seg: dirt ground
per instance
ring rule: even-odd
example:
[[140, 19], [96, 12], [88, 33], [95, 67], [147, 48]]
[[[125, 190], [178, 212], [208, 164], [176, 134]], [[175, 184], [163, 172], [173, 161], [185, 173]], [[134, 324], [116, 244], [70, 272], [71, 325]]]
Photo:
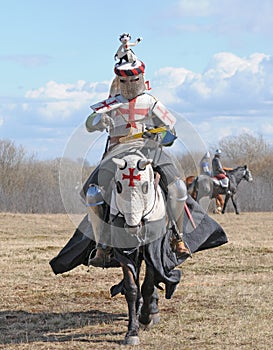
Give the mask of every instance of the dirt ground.
[[[39, 349], [116, 349], [125, 348], [122, 344], [127, 327], [127, 307], [123, 296], [111, 298], [109, 294], [110, 287], [121, 280], [121, 269], [102, 269], [82, 266], [62, 275], [55, 276], [50, 267], [49, 262], [59, 251], [71, 236], [74, 230], [73, 224], [66, 215], [28, 215], [0, 213], [1, 267], [0, 310], [0, 348], [10, 350]], [[164, 292], [160, 292], [160, 300], [161, 322], [149, 331], [140, 331], [141, 345], [133, 348], [146, 349], [220, 350], [231, 349], [255, 350], [272, 349], [273, 299], [273, 212], [265, 213], [244, 213], [237, 215], [230, 213], [212, 217], [224, 227], [230, 242], [221, 247], [197, 253], [182, 265], [183, 277], [171, 301], [164, 299]]]

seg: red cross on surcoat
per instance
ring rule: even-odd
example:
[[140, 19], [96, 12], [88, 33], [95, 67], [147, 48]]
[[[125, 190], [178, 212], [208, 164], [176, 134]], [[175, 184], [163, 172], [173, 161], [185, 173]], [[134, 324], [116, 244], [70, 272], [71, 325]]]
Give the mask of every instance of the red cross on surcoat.
[[135, 168], [130, 168], [128, 169], [129, 171], [129, 175], [127, 175], [123, 173], [122, 176], [122, 180], [125, 179], [129, 179], [129, 187], [133, 187], [135, 186], [134, 181], [135, 180], [136, 180], [140, 181], [141, 177], [141, 175], [140, 174], [136, 175], [134, 175], [134, 172]]
[[157, 107], [158, 109], [162, 114], [161, 118], [164, 120], [169, 120], [169, 115], [168, 117], [169, 112], [165, 109], [161, 109], [159, 106]]
[[129, 114], [128, 125], [127, 123], [126, 128], [131, 128], [129, 127], [137, 128], [135, 121], [135, 116], [136, 114], [145, 116], [148, 114], [149, 110], [149, 108], [135, 108], [136, 100], [137, 102], [137, 97], [129, 101], [129, 109], [127, 108], [119, 108], [120, 113]]
[[[119, 101], [118, 102], [115, 98], [113, 101], [110, 101], [107, 100], [100, 102], [101, 105], [95, 109], [97, 111], [105, 107], [109, 110], [110, 109], [112, 104], [118, 103]], [[106, 102], [108, 101], [108, 103]]]

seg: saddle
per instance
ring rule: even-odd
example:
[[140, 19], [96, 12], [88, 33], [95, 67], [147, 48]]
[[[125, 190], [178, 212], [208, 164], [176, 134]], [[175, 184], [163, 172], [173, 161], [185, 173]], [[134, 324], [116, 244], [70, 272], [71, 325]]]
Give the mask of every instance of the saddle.
[[227, 178], [224, 174], [220, 174], [215, 177], [213, 177], [213, 181], [216, 186], [221, 186], [219, 187], [227, 188], [229, 184], [229, 181], [228, 176]]

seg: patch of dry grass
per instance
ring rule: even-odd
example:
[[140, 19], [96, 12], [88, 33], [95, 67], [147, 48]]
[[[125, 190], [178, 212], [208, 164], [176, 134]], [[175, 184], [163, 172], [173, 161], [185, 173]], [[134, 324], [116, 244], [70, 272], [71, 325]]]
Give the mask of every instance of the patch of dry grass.
[[[64, 245], [74, 231], [73, 225], [66, 215], [26, 215], [1, 213], [0, 218], [1, 260], [0, 317], [0, 349], [42, 349], [120, 349], [127, 327], [127, 307], [124, 297], [120, 296], [110, 299], [109, 288], [121, 279], [121, 269], [110, 269], [106, 270], [91, 268], [88, 273], [86, 267], [81, 266], [68, 273], [58, 276], [53, 274], [48, 263]], [[229, 238], [229, 243], [221, 247], [195, 254], [193, 259], [189, 259], [182, 265], [183, 278], [171, 300], [164, 300], [164, 292], [160, 292], [161, 322], [151, 330], [141, 332], [141, 345], [135, 349], [156, 349], [211, 350], [240, 349], [247, 350], [272, 348], [272, 334], [273, 312], [272, 293], [273, 271], [273, 213], [243, 213], [238, 216], [231, 213], [214, 217], [225, 229]]]

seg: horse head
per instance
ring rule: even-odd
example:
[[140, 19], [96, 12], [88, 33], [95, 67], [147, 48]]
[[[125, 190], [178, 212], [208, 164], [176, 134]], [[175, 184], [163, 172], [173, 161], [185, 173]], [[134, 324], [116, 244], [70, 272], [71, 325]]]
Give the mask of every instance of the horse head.
[[154, 182], [154, 172], [151, 164], [153, 160], [145, 158], [143, 155], [133, 153], [125, 156], [121, 159], [117, 158], [112, 158], [113, 162], [118, 166], [115, 173], [115, 184], [114, 193], [115, 205], [118, 211], [124, 216], [126, 228], [131, 233], [133, 233], [141, 227], [141, 222], [144, 216], [148, 214], [152, 209], [154, 205], [156, 196]]
[[251, 172], [248, 168], [246, 164], [244, 167], [245, 171], [244, 172], [244, 176], [243, 176], [246, 181], [251, 182], [253, 181], [253, 178]]

